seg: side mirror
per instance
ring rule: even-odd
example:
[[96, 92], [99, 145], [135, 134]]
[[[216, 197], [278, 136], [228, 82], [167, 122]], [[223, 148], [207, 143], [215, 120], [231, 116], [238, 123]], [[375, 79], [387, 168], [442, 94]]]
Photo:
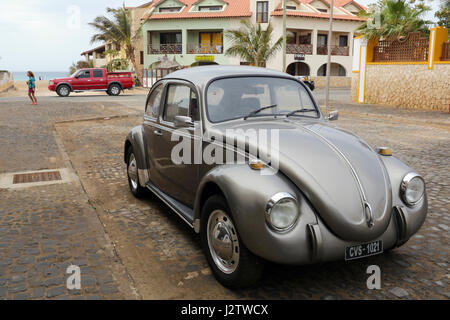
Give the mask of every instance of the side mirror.
[[339, 114], [338, 110], [336, 110], [331, 112], [330, 112], [327, 119], [330, 121], [333, 121], [338, 120], [339, 116]]
[[177, 128], [181, 128], [190, 127], [194, 126], [194, 122], [192, 121], [191, 117], [185, 116], [181, 116], [177, 115], [179, 116], [175, 116], [174, 122], [174, 126]]

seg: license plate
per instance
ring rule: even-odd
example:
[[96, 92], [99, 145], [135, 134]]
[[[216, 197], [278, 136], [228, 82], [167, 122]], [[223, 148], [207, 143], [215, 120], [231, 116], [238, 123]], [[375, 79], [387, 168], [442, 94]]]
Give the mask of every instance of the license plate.
[[376, 241], [371, 242], [350, 246], [346, 247], [345, 252], [345, 260], [351, 260], [379, 254], [383, 252], [383, 245], [382, 240], [378, 240]]

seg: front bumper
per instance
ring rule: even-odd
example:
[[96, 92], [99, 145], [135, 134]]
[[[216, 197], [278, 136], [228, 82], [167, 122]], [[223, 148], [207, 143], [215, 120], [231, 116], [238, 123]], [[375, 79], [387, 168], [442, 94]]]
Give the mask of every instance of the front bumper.
[[[282, 241], [278, 243], [279, 248], [272, 248], [271, 252], [265, 251], [261, 251], [257, 254], [268, 260], [278, 263], [300, 265], [331, 261], [345, 260], [345, 249], [349, 246], [361, 244], [360, 242], [356, 242], [343, 240], [334, 235], [322, 220], [318, 217], [316, 223], [308, 223], [302, 233], [295, 236], [298, 242], [294, 248], [290, 245], [292, 238], [287, 242], [287, 246], [283, 246]], [[402, 245], [409, 240], [409, 238], [419, 230], [423, 223], [426, 215], [427, 207], [425, 202], [422, 207], [415, 212], [411, 212], [410, 208], [400, 205], [393, 207], [390, 223], [384, 233], [379, 237], [370, 241], [382, 240], [384, 250], [394, 248]], [[422, 201], [426, 202], [426, 198]]]
[[49, 85], [48, 88], [50, 91], [55, 91], [56, 87], [56, 86], [54, 83], [53, 85]]

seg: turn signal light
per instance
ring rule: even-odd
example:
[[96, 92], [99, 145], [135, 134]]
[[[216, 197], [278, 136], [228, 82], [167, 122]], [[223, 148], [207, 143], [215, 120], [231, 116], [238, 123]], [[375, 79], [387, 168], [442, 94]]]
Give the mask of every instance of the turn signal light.
[[260, 160], [256, 159], [249, 161], [249, 165], [252, 169], [256, 170], [260, 170], [264, 168], [265, 167], [264, 163]]
[[377, 151], [380, 155], [387, 156], [392, 156], [392, 150], [388, 147], [379, 147], [378, 146]]

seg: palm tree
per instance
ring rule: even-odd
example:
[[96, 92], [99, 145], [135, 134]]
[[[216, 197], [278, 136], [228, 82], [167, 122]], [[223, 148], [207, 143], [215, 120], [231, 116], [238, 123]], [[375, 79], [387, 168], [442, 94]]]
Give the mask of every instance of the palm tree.
[[420, 17], [431, 9], [422, 3], [417, 5], [411, 5], [405, 0], [381, 0], [375, 5], [371, 7], [366, 11], [359, 12], [359, 15], [380, 24], [378, 25], [368, 22], [364, 22], [356, 31], [362, 34], [368, 39], [375, 38], [384, 38], [395, 37], [399, 38], [407, 36], [411, 32], [420, 32], [424, 33], [428, 32], [427, 25], [432, 22], [424, 20]]
[[110, 42], [116, 45], [119, 45], [123, 47], [127, 60], [131, 61], [134, 70], [138, 73], [135, 55], [135, 41], [140, 35], [140, 29], [134, 34], [132, 34], [131, 19], [128, 11], [123, 8], [116, 9], [112, 8], [107, 8], [107, 13], [111, 15], [113, 19], [103, 16], [97, 16], [92, 23], [88, 23], [98, 31], [98, 33], [93, 35], [91, 39], [91, 44], [98, 41]]
[[254, 25], [247, 21], [242, 20], [241, 23], [244, 28], [237, 30], [228, 30], [226, 33], [226, 37], [231, 41], [231, 46], [226, 50], [225, 54], [231, 56], [236, 56], [249, 63], [256, 66], [264, 66], [267, 61], [274, 56], [277, 51], [282, 47], [282, 36], [271, 46], [271, 41], [273, 29], [269, 23], [266, 31], [263, 31], [260, 24]]

